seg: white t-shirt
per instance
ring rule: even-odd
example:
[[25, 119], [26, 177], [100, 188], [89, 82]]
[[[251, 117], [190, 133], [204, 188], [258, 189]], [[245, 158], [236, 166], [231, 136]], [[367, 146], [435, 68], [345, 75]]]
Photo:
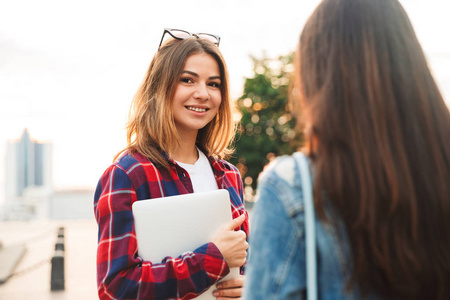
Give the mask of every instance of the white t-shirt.
[[187, 164], [176, 161], [179, 165], [187, 171], [190, 177], [193, 187], [194, 193], [200, 192], [204, 192], [214, 190], [218, 190], [217, 182], [216, 182], [213, 171], [208, 159], [204, 153], [197, 148], [199, 155], [199, 159], [193, 164]]

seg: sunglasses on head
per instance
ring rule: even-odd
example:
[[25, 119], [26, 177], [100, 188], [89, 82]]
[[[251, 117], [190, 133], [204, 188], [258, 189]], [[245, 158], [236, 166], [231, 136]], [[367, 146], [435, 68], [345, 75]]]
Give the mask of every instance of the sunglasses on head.
[[183, 30], [177, 29], [173, 29], [165, 28], [159, 45], [158, 49], [160, 48], [164, 39], [165, 34], [168, 33], [171, 37], [175, 39], [182, 40], [193, 36], [198, 38], [207, 40], [213, 43], [217, 46], [219, 46], [220, 41], [220, 37], [216, 35], [205, 33], [193, 33]]

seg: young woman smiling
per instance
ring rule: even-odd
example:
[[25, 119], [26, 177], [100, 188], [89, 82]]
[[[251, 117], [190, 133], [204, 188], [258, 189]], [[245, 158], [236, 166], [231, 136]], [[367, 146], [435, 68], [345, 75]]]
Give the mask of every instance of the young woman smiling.
[[[208, 34], [193, 34], [180, 30], [165, 29], [162, 40], [168, 33], [172, 38], [161, 45], [151, 62], [144, 80], [134, 98], [127, 127], [128, 146], [118, 154], [113, 164], [105, 171], [98, 184], [95, 195], [94, 208], [99, 230], [97, 265], [98, 292], [100, 299], [193, 299], [229, 273], [229, 268], [244, 266], [246, 259], [248, 224], [248, 215], [244, 207], [242, 181], [236, 168], [224, 160], [232, 152], [229, 145], [234, 135], [235, 126], [233, 122], [226, 64], [218, 48], [220, 37]], [[139, 257], [131, 208], [132, 203], [139, 200], [212, 190], [227, 189], [230, 194], [230, 207], [234, 219], [224, 228], [216, 233], [210, 242], [177, 257], [150, 262]], [[220, 283], [214, 294], [219, 299], [240, 297], [243, 283], [243, 276]]]

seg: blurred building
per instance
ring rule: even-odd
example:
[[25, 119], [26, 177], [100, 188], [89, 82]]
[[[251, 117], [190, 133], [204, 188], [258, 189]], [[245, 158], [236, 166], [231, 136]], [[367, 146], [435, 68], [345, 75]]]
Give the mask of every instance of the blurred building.
[[56, 220], [59, 219], [90, 219], [94, 218], [94, 211], [93, 207], [94, 191], [89, 189], [68, 189], [66, 190], [55, 190], [49, 199], [48, 210], [48, 218]]
[[5, 206], [3, 219], [27, 219], [37, 217], [46, 217], [48, 213], [48, 199], [52, 192], [52, 143], [43, 143], [32, 140], [27, 129], [25, 129], [20, 139], [17, 141], [8, 142], [6, 151], [5, 196]]

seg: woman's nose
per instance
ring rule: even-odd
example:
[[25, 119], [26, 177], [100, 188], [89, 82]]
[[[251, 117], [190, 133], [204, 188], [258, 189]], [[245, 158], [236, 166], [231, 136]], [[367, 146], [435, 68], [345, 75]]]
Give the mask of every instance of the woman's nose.
[[209, 99], [209, 93], [206, 84], [200, 83], [199, 83], [196, 88], [196, 90], [194, 94], [194, 98], [205, 101]]

